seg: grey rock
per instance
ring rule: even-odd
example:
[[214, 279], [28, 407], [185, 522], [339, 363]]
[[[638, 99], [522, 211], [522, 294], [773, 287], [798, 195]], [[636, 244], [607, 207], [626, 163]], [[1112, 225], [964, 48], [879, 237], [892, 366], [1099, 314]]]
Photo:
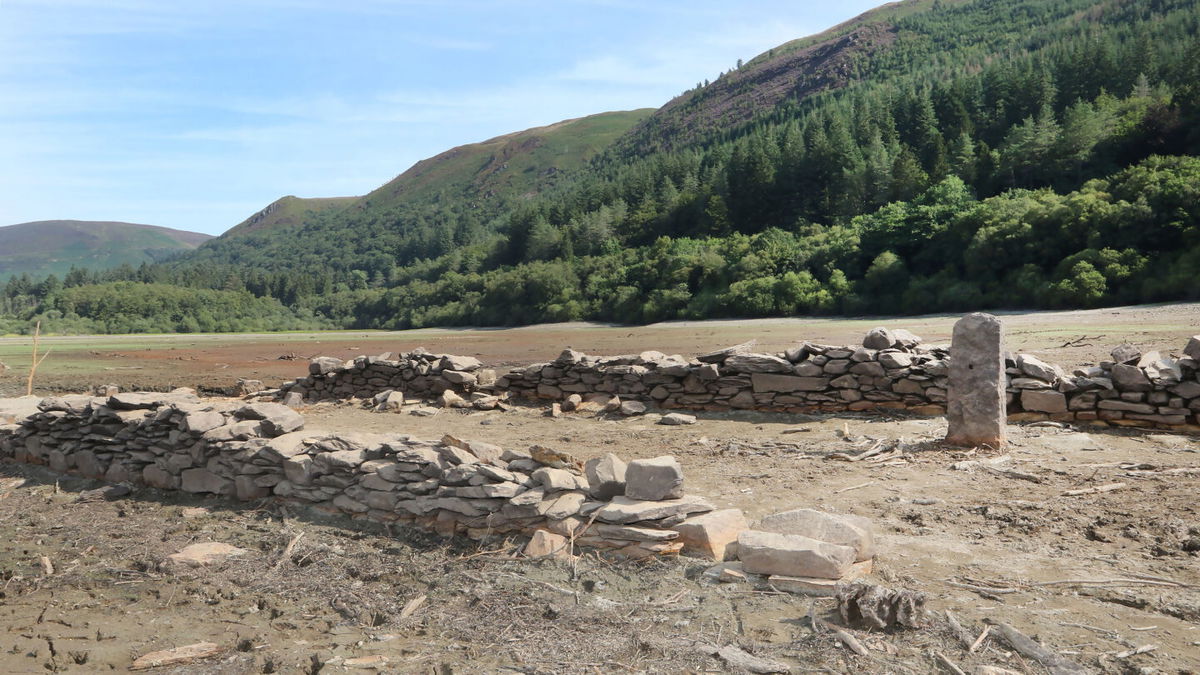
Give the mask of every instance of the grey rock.
[[1111, 350], [1110, 354], [1113, 360], [1117, 364], [1133, 364], [1142, 358], [1142, 351], [1130, 344], [1123, 344]]
[[897, 341], [891, 330], [880, 327], [871, 330], [867, 333], [862, 342], [862, 346], [868, 349], [879, 350], [891, 348], [897, 344]]
[[1026, 375], [1030, 377], [1052, 383], [1056, 381], [1062, 374], [1061, 369], [1057, 366], [1049, 364], [1031, 355], [1025, 354], [1020, 354], [1017, 358], [1017, 367]]
[[620, 403], [620, 414], [627, 416], [633, 416], [640, 415], [646, 412], [647, 406], [643, 403], [639, 401], [626, 400]]
[[1188, 357], [1200, 361], [1200, 335], [1196, 335], [1190, 337], [1188, 342], [1184, 348], [1184, 354]]
[[473, 357], [466, 356], [444, 355], [441, 361], [441, 367], [444, 375], [444, 371], [473, 371], [482, 367], [482, 363], [477, 359]]
[[1102, 410], [1108, 410], [1128, 412], [1142, 414], [1153, 414], [1157, 412], [1156, 406], [1144, 403], [1124, 401], [1125, 400], [1103, 400], [1098, 403], [1097, 407]]
[[1152, 384], [1142, 369], [1137, 366], [1122, 364], [1112, 366], [1111, 375], [1116, 388], [1121, 391], [1132, 392], [1145, 392], [1152, 390]]
[[304, 418], [294, 410], [284, 405], [277, 403], [256, 403], [241, 407], [235, 414], [242, 419], [261, 421], [264, 434], [272, 437], [300, 430], [304, 425]]
[[731, 371], [739, 373], [793, 373], [793, 367], [791, 362], [785, 359], [774, 356], [762, 354], [735, 354], [725, 360], [724, 367]]
[[221, 413], [213, 411], [201, 412], [198, 411], [187, 414], [184, 419], [184, 427], [189, 431], [196, 433], [203, 433], [219, 427], [224, 426], [226, 422], [225, 418]]
[[681, 413], [670, 413], [663, 416], [658, 423], [661, 425], [691, 425], [696, 423], [697, 419], [695, 416]]
[[1021, 407], [1026, 411], [1032, 412], [1061, 413], [1067, 412], [1067, 405], [1066, 396], [1062, 393], [1055, 391], [1024, 390], [1021, 394]]
[[441, 374], [444, 379], [453, 384], [462, 385], [474, 385], [477, 381], [477, 377], [474, 373], [456, 370], [443, 370]]
[[311, 360], [309, 366], [309, 372], [313, 375], [326, 375], [330, 373], [336, 372], [344, 368], [344, 363], [342, 360], [330, 357], [318, 357]]
[[620, 524], [667, 519], [672, 517], [712, 511], [714, 507], [701, 497], [687, 496], [680, 499], [661, 501], [646, 501], [633, 499], [626, 496], [616, 496], [607, 504], [595, 512], [596, 519], [601, 522]]
[[1200, 382], [1192, 381], [1186, 381], [1170, 389], [1171, 392], [1185, 399], [1200, 398]]
[[897, 329], [892, 332], [896, 342], [894, 346], [904, 349], [911, 349], [923, 342], [923, 338], [912, 333], [905, 329]]
[[887, 369], [891, 369], [906, 368], [911, 366], [913, 362], [912, 356], [903, 352], [897, 352], [885, 351], [878, 354], [878, 363]]
[[588, 481], [591, 496], [597, 499], [606, 501], [614, 497], [625, 493], [625, 486], [627, 466], [618, 456], [612, 453], [607, 453], [601, 457], [588, 460], [585, 464], [585, 474]]
[[969, 446], [988, 445], [994, 448], [1001, 448], [1006, 442], [1006, 411], [1005, 372], [1002, 324], [996, 316], [982, 313], [972, 313], [959, 320], [954, 326], [951, 350], [947, 406], [948, 431], [946, 440], [950, 445]]
[[753, 374], [751, 378], [754, 393], [769, 393], [773, 392], [786, 393], [798, 391], [822, 391], [828, 388], [830, 379], [822, 377], [803, 377], [787, 375], [767, 374]]
[[636, 500], [659, 501], [683, 497], [683, 476], [682, 467], [674, 457], [668, 455], [650, 459], [636, 460], [629, 463], [626, 470], [625, 496]]
[[206, 469], [201, 468], [185, 469], [181, 475], [181, 489], [186, 492], [195, 493], [232, 494], [232, 481], [217, 475]]
[[755, 339], [748, 342], [705, 354], [697, 357], [697, 360], [703, 363], [716, 364], [724, 362], [728, 357], [736, 355], [748, 354], [756, 343]]
[[588, 484], [586, 480], [566, 470], [547, 467], [542, 467], [531, 474], [532, 478], [548, 492], [582, 489], [588, 489]]

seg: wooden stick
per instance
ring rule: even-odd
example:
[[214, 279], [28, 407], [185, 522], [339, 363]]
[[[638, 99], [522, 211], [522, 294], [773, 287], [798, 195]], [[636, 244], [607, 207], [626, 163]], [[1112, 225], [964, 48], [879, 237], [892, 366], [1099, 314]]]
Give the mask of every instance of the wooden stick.
[[1063, 585], [1122, 586], [1131, 585], [1144, 585], [1180, 588], [1191, 588], [1190, 585], [1177, 582], [1134, 578], [1117, 578], [1115, 579], [1097, 579], [1093, 580], [1083, 579], [1071, 579], [1034, 583], [1034, 587], [1043, 587]]
[[1137, 655], [1154, 651], [1159, 648], [1155, 645], [1145, 645], [1134, 649], [1122, 652], [1115, 655], [1115, 659], [1125, 659]]
[[406, 603], [399, 616], [399, 620], [407, 619], [419, 609], [423, 605], [427, 598], [428, 597], [423, 594]]
[[303, 530], [290, 540], [275, 565], [276, 569], [281, 566], [290, 559], [297, 544], [304, 535]]
[[944, 655], [939, 652], [934, 652], [934, 655], [941, 664], [948, 670], [955, 675], [966, 675], [966, 673]]
[[1041, 483], [1042, 479], [1034, 475], [1021, 472], [1009, 469], [1002, 469], [984, 464], [978, 465], [985, 470], [996, 475], [1018, 479], [1036, 483]]
[[875, 481], [869, 481], [860, 484], [840, 489], [835, 491], [834, 494], [839, 494], [853, 490], [867, 487], [875, 484]]
[[40, 335], [40, 319], [35, 325], [35, 333], [33, 338], [33, 342], [31, 366], [27, 381], [27, 390], [26, 395], [31, 397], [33, 389], [33, 383], [37, 367], [41, 363], [38, 359], [38, 351]]
[[1122, 489], [1126, 487], [1126, 483], [1115, 483], [1087, 488], [1074, 490], [1070, 490], [1063, 492], [1061, 496], [1078, 496], [1103, 493], [1109, 492]]
[[855, 653], [861, 656], [866, 656], [870, 652], [853, 636], [845, 631], [835, 627], [833, 631], [842, 643]]
[[968, 649], [968, 653], [974, 653], [988, 636], [992, 627], [986, 625], [983, 630], [977, 638]]

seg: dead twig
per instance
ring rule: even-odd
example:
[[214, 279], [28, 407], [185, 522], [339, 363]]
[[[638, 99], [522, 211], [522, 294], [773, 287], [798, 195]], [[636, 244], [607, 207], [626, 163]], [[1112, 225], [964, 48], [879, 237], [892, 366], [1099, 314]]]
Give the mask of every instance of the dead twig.
[[835, 491], [834, 494], [838, 494], [875, 485], [877, 481], [869, 481], [860, 484], [840, 489]]
[[1159, 648], [1155, 645], [1144, 645], [1128, 651], [1121, 652], [1115, 655], [1114, 658], [1122, 660], [1133, 656], [1151, 652]]
[[304, 532], [302, 531], [297, 534], [289, 541], [277, 562], [275, 564], [275, 568], [281, 567], [284, 563], [290, 559], [300, 539], [304, 536]]
[[833, 631], [837, 638], [848, 648], [855, 653], [861, 656], [867, 656], [869, 652], [853, 635], [841, 629], [834, 627]]

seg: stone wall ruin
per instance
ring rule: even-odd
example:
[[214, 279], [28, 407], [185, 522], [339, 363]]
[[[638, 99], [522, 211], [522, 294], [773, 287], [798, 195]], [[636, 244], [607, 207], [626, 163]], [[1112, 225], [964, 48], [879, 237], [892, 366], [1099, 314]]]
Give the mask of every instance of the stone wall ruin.
[[[752, 342], [691, 358], [649, 351], [634, 355], [598, 357], [567, 349], [553, 361], [515, 368], [498, 376], [472, 357], [432, 354], [421, 349], [396, 358], [360, 357], [348, 363], [328, 358], [314, 359], [308, 377], [284, 384], [279, 394], [293, 405], [336, 399], [370, 399], [381, 409], [388, 396], [435, 399], [444, 406], [492, 409], [510, 399], [558, 401], [565, 411], [582, 405], [616, 410], [621, 401], [634, 401], [656, 409], [713, 411], [746, 410], [789, 413], [822, 413], [899, 409], [935, 416], [946, 412], [950, 352], [946, 345], [926, 345], [909, 331], [878, 328], [869, 332], [860, 345], [836, 346], [802, 342], [780, 354], [754, 353]], [[1145, 353], [1127, 344], [1113, 350], [1111, 360], [1070, 372], [1029, 354], [1004, 354], [1004, 383], [1009, 421], [1049, 420], [1200, 432], [1200, 338], [1192, 337], [1178, 358], [1154, 351]], [[626, 412], [643, 410], [637, 405]]]

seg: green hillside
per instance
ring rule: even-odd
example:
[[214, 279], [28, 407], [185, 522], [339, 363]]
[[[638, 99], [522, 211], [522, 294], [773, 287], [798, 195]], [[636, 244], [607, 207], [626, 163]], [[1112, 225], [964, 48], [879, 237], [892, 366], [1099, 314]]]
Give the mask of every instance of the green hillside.
[[[229, 234], [167, 264], [151, 266], [126, 280], [237, 292], [278, 300], [304, 319], [355, 328], [509, 324], [584, 319], [634, 322], [729, 316], [955, 311], [986, 308], [1077, 307], [1200, 298], [1200, 82], [1200, 0], [909, 0], [880, 8], [821, 34], [779, 45], [669, 102], [659, 110], [603, 115], [505, 136], [427, 159], [373, 193], [335, 208], [313, 209], [298, 201], [285, 225]], [[8, 288], [5, 301], [31, 318], [56, 306], [26, 288]]]
[[136, 266], [161, 260], [169, 256], [193, 249], [212, 237], [208, 235], [153, 226], [118, 222], [56, 220], [24, 223], [0, 228], [0, 279], [23, 274], [38, 278], [53, 274], [62, 277], [73, 267], [103, 270], [126, 264]]
[[478, 214], [494, 214], [512, 202], [529, 199], [559, 184], [563, 175], [581, 169], [595, 156], [654, 111], [646, 110], [604, 113], [505, 135], [481, 142], [460, 146], [419, 162], [391, 181], [363, 197], [304, 199], [291, 196], [282, 198], [222, 235], [223, 239], [307, 225], [322, 229], [326, 223], [386, 219], [401, 225], [406, 215], [439, 204], [460, 204]]

